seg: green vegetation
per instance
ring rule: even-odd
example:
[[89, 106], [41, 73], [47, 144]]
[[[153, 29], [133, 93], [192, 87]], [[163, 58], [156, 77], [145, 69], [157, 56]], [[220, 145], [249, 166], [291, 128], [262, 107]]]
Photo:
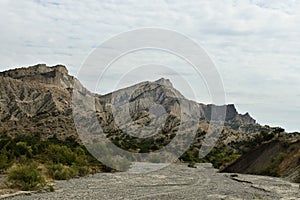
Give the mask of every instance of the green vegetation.
[[[226, 166], [230, 164], [236, 160], [250, 149], [257, 147], [263, 143], [272, 140], [275, 136], [276, 134], [272, 132], [262, 131], [259, 134], [255, 135], [252, 139], [235, 142], [230, 143], [227, 147], [223, 146], [223, 147], [216, 148], [216, 147], [211, 150], [208, 155], [201, 159], [198, 158], [199, 151], [197, 150], [200, 148], [197, 143], [194, 142], [190, 149], [183, 154], [180, 158], [182, 160], [186, 162], [192, 163], [195, 162], [208, 162], [212, 163], [215, 168], [223, 169]], [[282, 156], [281, 154], [281, 157], [275, 159], [278, 160], [283, 157]], [[205, 135], [205, 133], [201, 133], [201, 135]], [[271, 174], [276, 174], [276, 172], [275, 172]], [[199, 133], [197, 136], [199, 137]]]
[[215, 168], [222, 168], [228, 164], [234, 161], [241, 156], [238, 154], [222, 149], [217, 148], [213, 148], [208, 155], [201, 159], [199, 158], [198, 151], [192, 150], [191, 149], [185, 152], [180, 158], [182, 160], [191, 164], [197, 162], [204, 162], [204, 163], [208, 162], [212, 163]]
[[[39, 135], [24, 135], [13, 138], [3, 135], [0, 138], [0, 172], [8, 175], [9, 181], [12, 182], [12, 187], [24, 190], [32, 190], [45, 186], [45, 179], [66, 180], [74, 177], [87, 175], [87, 174], [96, 172], [105, 171], [109, 172], [113, 169], [104, 166], [92, 156], [89, 153], [85, 147], [77, 143], [75, 139], [71, 137], [66, 139], [65, 141], [58, 140], [55, 136], [43, 141]], [[38, 167], [44, 170], [38, 170]]]
[[254, 193], [253, 199], [257, 199], [256, 200], [258, 199], [261, 200], [265, 199], [262, 197], [262, 195], [256, 193], [255, 195]]
[[72, 178], [78, 175], [78, 170], [77, 172], [76, 168], [71, 167], [63, 165], [64, 164], [58, 163], [60, 164], [54, 164], [47, 166], [48, 172], [50, 176], [51, 177], [56, 180], [67, 180]]
[[41, 173], [37, 169], [37, 168], [31, 165], [27, 166], [23, 165], [18, 165], [18, 166], [12, 169], [11, 170], [8, 175], [8, 178], [11, 182], [12, 180], [12, 187], [17, 188], [19, 188], [23, 190], [33, 190], [41, 188], [46, 184], [45, 180]]
[[[228, 147], [224, 147], [214, 148], [212, 150], [205, 158], [199, 159], [199, 151], [201, 143], [199, 143], [199, 138], [201, 138], [207, 133], [204, 131], [198, 132], [196, 138], [194, 142], [191, 146], [179, 159], [185, 162], [191, 163], [202, 162], [208, 162], [212, 163], [214, 167], [218, 168], [222, 168], [233, 162], [238, 158], [249, 150], [260, 145], [264, 142], [272, 140], [276, 134], [273, 132], [263, 131], [256, 135], [251, 139], [247, 139], [243, 141], [236, 142], [232, 142]], [[153, 138], [146, 138], [144, 139], [132, 137], [125, 134], [120, 131], [113, 133], [107, 133], [107, 137], [112, 138], [112, 142], [119, 147], [126, 150], [133, 152], [142, 153], [146, 153], [156, 151], [162, 148], [168, 144], [176, 135], [175, 133], [170, 133], [162, 132], [158, 134]], [[153, 156], [153, 162], [159, 162], [161, 161]]]
[[[175, 134], [159, 133], [156, 138], [139, 138], [128, 135], [121, 132], [116, 132], [118, 133], [113, 133], [114, 135], [111, 140], [115, 145], [123, 149], [125, 149], [131, 152], [147, 153], [158, 150], [165, 146], [170, 142], [171, 138], [175, 136]], [[107, 135], [109, 136], [108, 137], [112, 135], [112, 133], [111, 133]]]
[[214, 148], [206, 157], [206, 158], [208, 161], [208, 162], [212, 163], [214, 167], [222, 169], [222, 168], [231, 163], [237, 159], [242, 155], [235, 153], [234, 153], [230, 151], [226, 151], [223, 149], [218, 149]]
[[12, 163], [8, 161], [8, 159], [7, 155], [3, 154], [3, 156], [1, 153], [0, 158], [0, 170], [2, 170], [6, 169], [10, 167]]
[[273, 132], [261, 131], [260, 134], [255, 135], [252, 139], [248, 140], [241, 141], [236, 143], [232, 144], [235, 149], [237, 150], [242, 154], [246, 152], [250, 149], [252, 149], [259, 146], [260, 145], [264, 142], [266, 142], [272, 140], [275, 136], [276, 134]]
[[280, 176], [279, 171], [279, 167], [278, 169], [279, 164], [283, 161], [286, 156], [287, 155], [283, 152], [280, 152], [277, 156], [273, 157], [271, 157], [271, 163], [263, 167], [259, 173], [260, 174], [271, 176], [278, 177]]
[[[98, 143], [88, 146], [89, 152], [85, 146], [78, 144], [74, 138], [70, 137], [63, 141], [54, 136], [45, 140], [41, 139], [40, 135], [21, 135], [13, 138], [3, 135], [0, 138], [0, 173], [9, 173], [10, 180], [14, 182], [14, 186], [20, 187], [22, 189], [36, 189], [44, 185], [44, 179], [64, 180], [96, 172], [105, 171], [112, 172], [112, 169], [101, 164], [98, 160], [93, 157], [100, 159], [110, 166], [114, 166], [121, 171], [128, 169], [130, 162], [124, 158], [116, 156], [118, 152], [111, 152], [113, 148], [105, 148], [105, 144]], [[264, 131], [263, 131], [252, 139], [230, 144], [228, 147], [213, 148], [211, 152], [204, 158], [198, 158], [200, 146], [199, 140], [206, 132], [199, 132], [195, 141], [191, 146], [179, 159], [191, 163], [191, 166], [198, 162], [211, 162], [215, 168], [222, 168], [233, 162], [238, 158], [249, 148], [255, 147], [274, 138], [275, 134]], [[118, 131], [114, 133], [107, 133], [107, 137], [111, 138], [112, 142], [116, 145], [125, 150], [138, 153], [145, 153], [158, 150], [169, 143], [176, 135], [175, 133], [159, 133], [153, 138], [147, 138], [143, 139], [132, 137]], [[262, 174], [267, 174], [273, 176], [278, 176], [278, 171], [275, 166], [282, 161], [285, 155], [280, 154], [272, 159], [272, 164], [262, 169]], [[150, 158], [154, 162], [160, 162], [161, 157], [154, 155]], [[32, 172], [28, 177], [21, 174], [30, 168]], [[36, 166], [42, 166], [43, 170], [39, 171]], [[89, 151], [90, 151], [94, 153], [92, 157]], [[31, 163], [37, 163], [33, 167]], [[139, 156], [134, 159], [139, 160]], [[113, 155], [106, 157], [104, 155]], [[16, 179], [20, 176], [20, 180]]]

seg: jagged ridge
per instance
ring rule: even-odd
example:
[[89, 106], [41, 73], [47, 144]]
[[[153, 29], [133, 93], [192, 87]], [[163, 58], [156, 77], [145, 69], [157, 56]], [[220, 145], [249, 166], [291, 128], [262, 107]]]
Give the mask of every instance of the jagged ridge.
[[[225, 125], [220, 138], [215, 147], [226, 149], [229, 152], [236, 152], [243, 148], [236, 146], [248, 143], [257, 138], [261, 131], [264, 131], [272, 133], [273, 129], [267, 126], [261, 126], [247, 113], [243, 115], [238, 113], [233, 104], [220, 106], [212, 105], [206, 105], [185, 99], [183, 95], [175, 89], [170, 81], [162, 78], [154, 82], [144, 82], [104, 95], [95, 95], [91, 93], [81, 85], [77, 79], [69, 75], [66, 67], [61, 65], [49, 67], [43, 64], [39, 64], [31, 67], [11, 70], [0, 72], [0, 134], [6, 134], [12, 136], [24, 134], [40, 134], [44, 139], [55, 135], [60, 139], [64, 139], [68, 137], [73, 136], [79, 140], [73, 121], [72, 108], [72, 95], [74, 86], [79, 87], [82, 94], [94, 95], [95, 97], [96, 114], [103, 129], [111, 139], [122, 138], [122, 130], [135, 131], [146, 130], [142, 133], [146, 136], [150, 136], [154, 133], [159, 133], [154, 137], [159, 141], [165, 141], [167, 144], [172, 138], [172, 134], [176, 134], [182, 115], [180, 110], [184, 109], [199, 121], [197, 133], [193, 146], [191, 147], [193, 151], [199, 149], [204, 138], [203, 134], [207, 130], [213, 111], [218, 113], [226, 108]], [[116, 113], [120, 120], [116, 124], [116, 119], [112, 112], [112, 102], [116, 102], [117, 108], [127, 103], [129, 104], [130, 121], [117, 110]], [[184, 102], [184, 107], [180, 106], [179, 100]], [[157, 124], [165, 124], [162, 126], [154, 126]], [[299, 134], [296, 134], [294, 138], [299, 138]], [[124, 129], [124, 126], [129, 127], [129, 129]]]
[[[48, 136], [54, 133], [61, 136], [70, 134], [66, 130], [71, 131], [73, 136], [76, 132], [73, 126], [72, 120], [71, 101], [73, 84], [80, 84], [80, 82], [73, 77], [69, 75], [66, 67], [62, 65], [58, 65], [51, 67], [47, 67], [44, 63], [30, 67], [16, 69], [0, 72], [1, 85], [0, 86], [0, 110], [1, 130], [10, 134], [34, 133], [41, 130], [43, 126], [47, 127]], [[183, 99], [188, 102], [189, 112], [198, 111], [203, 120], [209, 120], [211, 116], [211, 111], [213, 107], [219, 107], [214, 105], [206, 105], [187, 100], [184, 97], [180, 92], [173, 88], [172, 83], [168, 80], [163, 78], [154, 82], [144, 82], [112, 93], [115, 97], [122, 92], [122, 98], [126, 99], [130, 94], [130, 108], [137, 121], [141, 124], [145, 123], [155, 116], [151, 116], [147, 114], [150, 107], [151, 101], [164, 106], [165, 111], [176, 116], [180, 116], [180, 107], [177, 101], [179, 99]], [[102, 123], [107, 131], [118, 128], [114, 126], [111, 113], [107, 113], [107, 106], [111, 101], [111, 93], [103, 96], [98, 95], [99, 103], [96, 110], [103, 121], [108, 123]], [[226, 122], [243, 123], [255, 124], [255, 120], [248, 116], [244, 117], [238, 113], [233, 105], [228, 105], [226, 113]], [[18, 128], [14, 128], [10, 125], [15, 124]], [[27, 124], [33, 122], [32, 126]], [[35, 124], [39, 124], [38, 128]], [[63, 123], [58, 122], [63, 121]]]

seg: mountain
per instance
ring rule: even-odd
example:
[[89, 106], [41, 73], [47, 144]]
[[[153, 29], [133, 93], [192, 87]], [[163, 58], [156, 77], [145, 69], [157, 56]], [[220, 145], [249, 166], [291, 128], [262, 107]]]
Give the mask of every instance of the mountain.
[[[72, 92], [74, 84], [78, 85], [85, 93], [89, 93], [80, 83], [77, 79], [69, 75], [65, 66], [60, 65], [49, 67], [43, 64], [39, 64], [28, 68], [21, 68], [0, 72], [0, 121], [1, 119], [0, 129], [1, 133], [6, 133], [10, 135], [43, 133], [44, 138], [56, 134], [57, 137], [62, 138], [76, 135], [72, 118]], [[140, 124], [148, 123], [152, 119], [156, 117], [155, 113], [148, 112], [152, 101], [164, 107], [153, 107], [152, 112], [156, 109], [172, 114], [178, 118], [180, 114], [180, 110], [178, 100], [184, 100], [188, 105], [188, 113], [192, 112], [203, 120], [209, 120], [211, 117], [211, 110], [226, 109], [226, 123], [251, 124], [255, 124], [255, 120], [250, 117], [249, 114], [242, 115], [237, 112], [234, 105], [220, 106], [202, 104], [187, 100], [180, 92], [173, 88], [172, 83], [166, 79], [161, 79], [154, 82], [145, 82], [105, 95], [95, 95], [98, 100], [96, 107], [97, 114], [101, 119], [101, 123], [106, 132], [112, 131], [118, 129], [115, 125], [111, 111], [106, 112], [112, 100], [111, 95], [118, 95], [125, 99], [131, 94], [130, 100], [130, 111], [134, 118], [134, 122]], [[169, 124], [167, 132], [176, 127]], [[124, 103], [119, 100], [118, 104]]]
[[74, 81], [74, 77], [68, 75], [66, 67], [59, 65], [52, 67], [48, 67], [45, 65], [38, 65], [27, 68], [23, 68], [5, 71], [0, 73], [0, 122], [0, 132], [12, 136], [23, 134], [41, 134], [46, 138], [55, 134], [61, 138], [73, 135], [74, 137], [76, 135], [76, 131], [72, 123], [71, 92]]
[[[153, 82], [147, 81], [104, 95], [91, 93], [74, 77], [68, 74], [67, 67], [60, 65], [49, 67], [44, 64], [39, 64], [26, 68], [21, 68], [0, 72], [0, 135], [7, 135], [13, 137], [20, 135], [39, 135], [44, 139], [55, 137], [62, 140], [69, 138], [74, 138], [79, 142], [86, 142], [93, 143], [100, 129], [105, 135], [109, 139], [116, 145], [131, 152], [144, 153], [158, 150], [171, 143], [177, 135], [192, 138], [191, 146], [183, 149], [185, 153], [179, 158], [185, 161], [196, 162], [204, 161], [213, 163], [215, 167], [234, 172], [239, 171], [247, 173], [256, 173], [262, 166], [269, 154], [265, 154], [260, 158], [257, 152], [267, 152], [274, 147], [272, 141], [283, 141], [275, 144], [280, 145], [287, 141], [286, 137], [292, 137], [288, 140], [299, 141], [299, 133], [289, 135], [281, 128], [272, 127], [259, 125], [248, 113], [244, 114], [238, 113], [234, 105], [207, 105], [186, 99], [179, 91], [174, 88], [170, 80], [162, 78]], [[285, 152], [284, 145], [277, 150], [286, 153], [282, 162], [286, 163], [291, 162], [289, 158], [294, 156], [293, 161], [300, 160], [298, 152], [299, 146], [295, 145], [296, 151]], [[286, 171], [282, 166], [278, 175], [288, 177], [298, 169], [299, 163], [295, 167], [291, 165]], [[216, 143], [213, 149], [205, 158], [198, 158], [201, 148], [212, 144]], [[225, 118], [223, 130], [217, 129], [215, 125]], [[220, 134], [217, 141], [211, 140], [210, 135], [216, 135]], [[256, 157], [261, 165], [248, 165], [247, 163], [255, 162]], [[90, 120], [91, 116], [95, 117], [96, 121]], [[78, 137], [85, 133], [84, 137]]]

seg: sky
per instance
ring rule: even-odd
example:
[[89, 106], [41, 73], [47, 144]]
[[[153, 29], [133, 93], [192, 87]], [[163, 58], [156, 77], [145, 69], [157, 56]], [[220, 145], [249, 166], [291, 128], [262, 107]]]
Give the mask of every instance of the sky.
[[[90, 0], [82, 1], [60, 0], [30, 0], [26, 1], [8, 0], [0, 0], [0, 70], [29, 66], [39, 63], [50, 65], [63, 64], [67, 66], [71, 74], [76, 76], [90, 55], [101, 43], [118, 34], [139, 28], [152, 27], [172, 30], [191, 38], [205, 50], [215, 65], [222, 79], [227, 103], [234, 103], [240, 113], [248, 112], [261, 124], [284, 127], [288, 131], [300, 131], [300, 107], [299, 103], [300, 95], [300, 2], [295, 0], [230, 1], [225, 0], [197, 1], [160, 1], [156, 0], [150, 1], [131, 0], [127, 1], [106, 1]], [[210, 98], [204, 80], [195, 76], [189, 65], [178, 58], [165, 52], [153, 51], [134, 52], [127, 56], [126, 61], [118, 60], [102, 80], [98, 93], [106, 93], [122, 86], [126, 86], [142, 80], [153, 80], [161, 76], [170, 78], [174, 85], [186, 96], [199, 102], [210, 103]], [[188, 79], [188, 84], [193, 86], [194, 95], [187, 92], [176, 78]], [[99, 82], [99, 77], [91, 77], [81, 81], [91, 90], [96, 89], [87, 85]], [[128, 63], [143, 67], [133, 69], [126, 76], [126, 70], [120, 70]], [[162, 65], [168, 67], [147, 66], [152, 60], [158, 59]], [[121, 82], [114, 84], [121, 78]]]

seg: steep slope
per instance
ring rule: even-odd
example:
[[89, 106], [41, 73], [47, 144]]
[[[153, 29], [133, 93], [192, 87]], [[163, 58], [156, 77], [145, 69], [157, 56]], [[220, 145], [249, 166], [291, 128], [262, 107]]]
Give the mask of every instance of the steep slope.
[[0, 132], [13, 136], [21, 134], [35, 134], [39, 133], [46, 137], [56, 135], [62, 138], [66, 136], [77, 135], [73, 125], [71, 116], [72, 111], [71, 104], [71, 88], [75, 79], [68, 75], [67, 69], [63, 66], [59, 65], [52, 67], [48, 67], [45, 65], [35, 65], [37, 66], [6, 71], [0, 73], [0, 128]]
[[[42, 133], [43, 137], [49, 137], [55, 135], [60, 138], [65, 138], [71, 136], [76, 136], [76, 131], [74, 127], [72, 112], [72, 92], [74, 84], [77, 84], [85, 93], [89, 93], [80, 83], [77, 79], [69, 75], [65, 66], [60, 65], [49, 67], [43, 64], [39, 64], [28, 68], [23, 68], [5, 71], [0, 73], [0, 132], [10, 135]], [[130, 128], [138, 129], [157, 120], [152, 125], [158, 124], [162, 120], [166, 120], [166, 114], [174, 117], [169, 119], [164, 128], [164, 132], [170, 132], [176, 129], [176, 125], [182, 116], [181, 111], [185, 109], [196, 118], [206, 122], [210, 120], [212, 111], [217, 112], [226, 109], [226, 123], [229, 125], [235, 124], [239, 127], [246, 124], [255, 124], [255, 120], [248, 115], [242, 115], [237, 113], [234, 105], [223, 106], [207, 105], [201, 104], [185, 99], [183, 95], [174, 88], [169, 80], [161, 79], [155, 82], [145, 82], [105, 95], [95, 95], [96, 99], [96, 108], [100, 123], [106, 132], [115, 131], [121, 128], [128, 125], [126, 120], [131, 120]], [[111, 104], [113, 100], [116, 108], [121, 107], [127, 102], [122, 102], [122, 99], [128, 100], [129, 95], [130, 119], [121, 117], [121, 112], [112, 113]], [[178, 100], [184, 102], [184, 107], [180, 108]], [[154, 126], [150, 126], [149, 130], [155, 130], [159, 128], [153, 129]], [[116, 127], [115, 119], [119, 120]]]
[[[190, 136], [193, 140], [191, 146], [180, 158], [185, 161], [205, 161], [212, 162], [215, 167], [222, 168], [227, 172], [236, 172], [280, 176], [299, 182], [300, 138], [300, 133], [289, 134], [284, 132], [285, 129], [259, 125], [249, 114], [239, 114], [233, 104], [217, 106], [213, 105], [207, 105], [188, 100], [181, 93], [175, 89], [169, 80], [163, 78], [153, 82], [146, 81], [105, 95], [94, 94], [85, 89], [77, 79], [69, 75], [65, 66], [60, 65], [49, 67], [43, 64], [30, 67], [11, 70], [0, 72], [0, 136], [5, 135], [12, 137], [23, 135], [40, 135], [43, 140], [53, 137], [63, 140], [73, 136], [80, 144], [81, 139], [93, 141], [92, 137], [80, 138], [74, 123], [74, 118], [83, 121], [94, 115], [108, 139], [118, 146], [130, 152], [141, 153], [156, 151], [171, 143], [177, 135], [182, 136]], [[201, 147], [210, 145], [210, 141], [205, 141], [211, 121], [217, 121], [225, 118], [223, 130], [217, 132], [220, 136], [213, 149], [204, 159], [198, 158]], [[80, 113], [79, 118], [74, 117], [74, 108], [83, 106], [87, 103], [92, 103], [92, 109], [85, 113]], [[92, 97], [92, 102], [87, 102], [74, 100], [74, 95], [77, 91], [79, 95]], [[98, 135], [97, 129], [87, 123], [86, 127], [87, 131], [95, 130], [95, 135]], [[190, 134], [195, 127], [195, 136]]]
[[269, 142], [263, 144], [256, 148], [249, 151], [223, 170], [225, 172], [245, 173], [252, 174], [264, 175], [285, 177], [290, 180], [297, 182], [300, 182], [300, 134], [291, 135], [290, 139], [285, 135]]
[[[154, 82], [145, 82], [102, 96], [98, 97], [99, 103], [97, 109], [102, 120], [108, 122], [104, 127], [108, 127], [112, 124], [118, 124], [120, 128], [128, 127], [131, 129], [136, 125], [138, 125], [136, 130], [145, 126], [145, 125], [149, 126], [155, 120], [159, 124], [164, 124], [164, 122], [168, 116], [173, 116], [176, 120], [180, 121], [180, 118], [189, 116], [196, 120], [210, 121], [211, 117], [211, 113], [215, 111], [215, 116], [222, 117], [223, 115], [226, 122], [235, 121], [241, 119], [240, 123], [248, 123], [249, 121], [243, 119], [242, 115], [238, 114], [234, 106], [234, 105], [223, 106], [207, 105], [201, 104], [188, 100], [178, 91], [174, 88], [169, 80], [165, 79], [160, 79]], [[165, 124], [164, 132], [169, 132], [174, 127], [174, 123], [171, 121], [167, 121], [173, 124]], [[109, 119], [113, 119], [118, 121], [109, 122]], [[110, 107], [110, 110], [106, 110], [107, 107]], [[106, 113], [106, 120], [105, 118], [104, 113]], [[111, 113], [115, 116], [110, 116]], [[256, 123], [254, 121], [249, 123]], [[157, 129], [150, 129], [154, 131]], [[109, 132], [111, 130], [105, 130]]]
[[[80, 95], [93, 97], [95, 102], [95, 112], [102, 129], [112, 141], [121, 147], [136, 152], [146, 152], [156, 150], [168, 144], [181, 129], [188, 134], [188, 130], [196, 125], [196, 135], [191, 150], [195, 156], [201, 147], [210, 124], [211, 117], [215, 120], [224, 117], [225, 121], [224, 127], [216, 147], [233, 154], [242, 154], [253, 147], [253, 140], [256, 145], [270, 138], [268, 134], [266, 138], [257, 141], [262, 131], [272, 133], [273, 129], [267, 126], [261, 126], [247, 113], [243, 115], [238, 113], [233, 104], [220, 106], [212, 105], [206, 105], [186, 99], [180, 92], [175, 89], [170, 81], [162, 78], [154, 82], [147, 81], [104, 95], [93, 94], [86, 90], [77, 79], [69, 75], [65, 66], [60, 65], [49, 67], [43, 64], [30, 67], [11, 70], [0, 72], [0, 134], [5, 134], [11, 136], [26, 134], [40, 134], [43, 139], [55, 136], [61, 140], [73, 136], [80, 142], [74, 123], [72, 101], [74, 88], [80, 89]], [[74, 103], [80, 106], [85, 103], [79, 101]]]

